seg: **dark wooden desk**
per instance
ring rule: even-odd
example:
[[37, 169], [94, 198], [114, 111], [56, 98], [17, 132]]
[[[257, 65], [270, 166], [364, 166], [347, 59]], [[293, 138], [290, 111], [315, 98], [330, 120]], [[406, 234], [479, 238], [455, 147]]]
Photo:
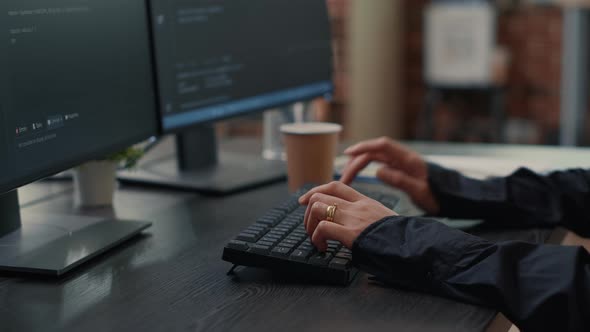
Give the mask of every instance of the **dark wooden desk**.
[[[224, 198], [208, 198], [191, 194], [130, 188], [119, 190], [114, 210], [78, 211], [72, 207], [71, 186], [67, 183], [40, 183], [25, 188], [21, 195], [27, 200], [45, 190], [59, 193], [24, 209], [28, 211], [43, 213], [77, 213], [91, 215], [116, 215], [122, 218], [151, 219], [155, 224], [143, 236], [77, 269], [63, 279], [34, 279], [10, 276], [0, 278], [0, 320], [3, 331], [124, 331], [135, 330], [158, 331], [195, 330], [232, 331], [299, 331], [320, 330], [324, 331], [393, 330], [483, 331], [495, 315], [495, 311], [428, 295], [381, 287], [370, 282], [365, 274], [361, 274], [352, 285], [346, 288], [304, 284], [278, 277], [266, 271], [243, 268], [235, 278], [224, 275], [231, 266], [220, 259], [223, 245], [259, 215], [287, 196], [286, 185], [280, 184]], [[515, 231], [483, 234], [490, 238], [519, 238], [540, 242], [546, 238], [547, 231]]]
[[[144, 235], [82, 266], [62, 279], [35, 279], [12, 276], [0, 276], [0, 331], [284, 331], [404, 331], [409, 330], [432, 331], [485, 331], [496, 315], [494, 310], [461, 303], [429, 295], [382, 287], [370, 282], [366, 274], [362, 274], [347, 288], [304, 284], [278, 277], [266, 271], [248, 268], [240, 270], [236, 277], [225, 276], [231, 265], [221, 260], [222, 246], [258, 216], [288, 196], [286, 185], [282, 183], [223, 198], [208, 197], [178, 192], [126, 187], [117, 192], [114, 209], [78, 211], [73, 206], [70, 183], [35, 183], [20, 191], [25, 211], [44, 213], [72, 213], [152, 220], [154, 224]], [[477, 231], [475, 232], [492, 240], [519, 239], [543, 243], [549, 236], [551, 230]], [[411, 211], [410, 205], [405, 201], [400, 208]]]

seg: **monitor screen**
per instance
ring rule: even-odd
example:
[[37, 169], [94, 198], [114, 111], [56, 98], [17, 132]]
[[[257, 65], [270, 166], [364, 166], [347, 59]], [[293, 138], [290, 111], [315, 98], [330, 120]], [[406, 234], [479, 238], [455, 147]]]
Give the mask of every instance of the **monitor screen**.
[[332, 79], [332, 65], [331, 34], [325, 0], [259, 0], [237, 1], [209, 0], [151, 0], [151, 9], [160, 99], [161, 124], [165, 131], [172, 131], [189, 126], [330, 94], [333, 90]]
[[0, 40], [0, 194], [29, 182], [62, 170], [89, 159], [100, 157], [155, 134], [157, 130], [156, 110], [146, 5], [142, 0], [1, 0], [0, 5], [0, 31], [7, 37]]

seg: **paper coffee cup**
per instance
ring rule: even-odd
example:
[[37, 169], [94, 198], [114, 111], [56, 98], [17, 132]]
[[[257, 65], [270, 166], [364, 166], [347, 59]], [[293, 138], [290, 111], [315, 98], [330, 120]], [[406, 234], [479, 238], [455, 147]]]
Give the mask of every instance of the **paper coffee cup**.
[[297, 123], [282, 125], [280, 128], [283, 135], [287, 154], [288, 174], [289, 189], [292, 193], [306, 184], [324, 184], [332, 181], [334, 172], [334, 162], [337, 151], [339, 134], [343, 130], [340, 124], [312, 122], [306, 123]]

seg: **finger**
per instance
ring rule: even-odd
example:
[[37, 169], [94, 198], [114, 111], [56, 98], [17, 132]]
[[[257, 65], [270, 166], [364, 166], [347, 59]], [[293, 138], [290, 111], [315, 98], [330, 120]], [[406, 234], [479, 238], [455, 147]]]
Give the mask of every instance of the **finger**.
[[420, 165], [424, 162], [420, 156], [420, 155], [397, 142], [385, 137], [364, 142], [352, 147], [344, 152], [352, 156], [356, 156], [368, 153], [379, 153], [383, 155], [382, 161], [392, 167], [400, 168], [401, 169], [412, 175], [422, 176], [423, 169]]
[[345, 152], [351, 156], [356, 156], [367, 153], [380, 153], [385, 156], [382, 161], [391, 166], [401, 168], [411, 174], [413, 174], [414, 168], [416, 166], [416, 162], [421, 162], [422, 158], [417, 153], [394, 141], [386, 137], [380, 138], [364, 142], [352, 147], [345, 151]]
[[[327, 206], [335, 204], [341, 207], [351, 203], [337, 197], [332, 196], [321, 193], [314, 193], [311, 197], [308, 203], [308, 207], [313, 205], [314, 203], [319, 202], [326, 204]], [[304, 220], [304, 224], [306, 228], [308, 223], [308, 219], [311, 209], [307, 208], [305, 213]]]
[[299, 203], [303, 205], [307, 205], [312, 195], [316, 193], [321, 193], [340, 198], [350, 202], [354, 202], [365, 197], [361, 194], [355, 190], [348, 186], [342, 183], [337, 181], [330, 182], [332, 183], [319, 186], [312, 189], [305, 194], [299, 198]]
[[324, 220], [319, 223], [310, 239], [314, 245], [319, 251], [324, 252], [327, 250], [327, 240], [335, 240], [340, 242], [346, 246], [350, 248], [349, 231], [344, 226], [331, 222], [326, 221]]
[[377, 177], [382, 181], [405, 192], [413, 199], [419, 198], [422, 194], [425, 189], [424, 186], [424, 181], [417, 180], [417, 179], [401, 171], [386, 166], [379, 169], [377, 173]]
[[355, 159], [354, 157], [350, 157], [342, 168], [341, 174], [342, 174], [349, 168], [351, 164], [354, 160]]
[[352, 155], [357, 155], [369, 152], [384, 152], [393, 155], [402, 155], [414, 152], [405, 147], [401, 144], [389, 138], [385, 137], [375, 139], [365, 141], [350, 147], [344, 151], [345, 154]]
[[354, 179], [358, 174], [363, 169], [373, 161], [378, 161], [386, 163], [389, 163], [389, 158], [381, 153], [377, 153], [371, 152], [352, 157], [349, 161], [344, 169], [343, 168], [341, 179], [340, 177], [340, 182], [349, 185]]
[[319, 201], [309, 205], [306, 211], [306, 213], [308, 216], [305, 223], [305, 229], [308, 235], [311, 237], [315, 229], [320, 222], [321, 221], [326, 219], [327, 210], [329, 205]]

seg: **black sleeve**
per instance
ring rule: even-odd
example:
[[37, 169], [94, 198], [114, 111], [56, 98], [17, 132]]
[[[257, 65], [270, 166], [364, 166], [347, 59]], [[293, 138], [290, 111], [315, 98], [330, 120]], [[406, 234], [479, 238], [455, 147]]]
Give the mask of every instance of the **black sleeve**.
[[545, 175], [540, 175], [523, 167], [507, 177], [482, 180], [468, 178], [455, 171], [449, 170], [433, 164], [429, 164], [429, 182], [433, 192], [440, 204], [441, 210], [439, 214], [443, 216], [458, 218], [479, 218], [492, 220], [496, 223], [519, 226], [541, 225], [554, 227], [563, 226], [581, 235], [590, 235], [590, 170], [575, 169], [555, 172]]
[[491, 307], [503, 313], [523, 331], [590, 331], [590, 256], [583, 248], [546, 245], [537, 245], [521, 242], [492, 243], [477, 237], [449, 228], [438, 222], [423, 218], [398, 216], [386, 218], [368, 227], [353, 244], [353, 262], [359, 268], [374, 275], [382, 281], [403, 287], [420, 290], [468, 302]]

